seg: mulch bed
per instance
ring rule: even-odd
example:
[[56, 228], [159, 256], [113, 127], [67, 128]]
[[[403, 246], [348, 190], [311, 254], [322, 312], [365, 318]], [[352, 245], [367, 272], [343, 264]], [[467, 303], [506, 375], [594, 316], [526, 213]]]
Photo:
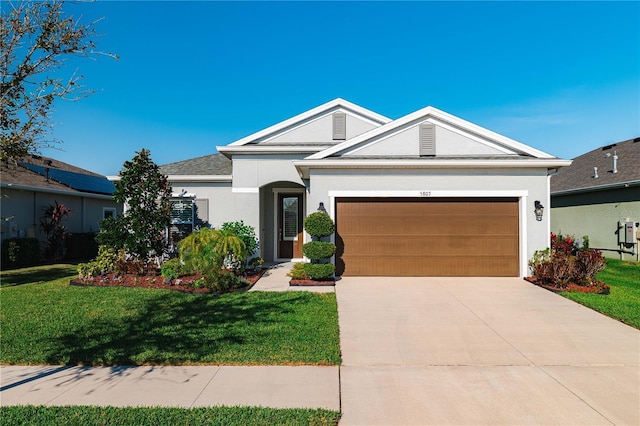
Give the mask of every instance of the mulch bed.
[[[77, 278], [70, 281], [70, 285], [81, 286], [123, 287], [151, 288], [171, 290], [189, 293], [214, 293], [210, 290], [205, 288], [195, 288], [185, 285], [203, 277], [199, 275], [184, 276], [167, 283], [162, 275], [148, 275], [142, 276], [130, 274], [124, 274], [110, 273], [102, 276], [93, 277], [89, 279], [81, 279]], [[261, 270], [260, 272], [249, 274], [243, 277], [250, 284], [245, 287], [237, 289], [235, 291], [245, 291], [252, 287], [260, 278], [264, 274], [265, 270]]]
[[291, 287], [292, 286], [335, 286], [335, 280], [325, 280], [321, 281], [317, 280], [313, 280], [291, 279], [289, 283]]
[[538, 282], [537, 277], [533, 276], [524, 277], [525, 280], [533, 284], [555, 293], [566, 292], [593, 293], [599, 294], [606, 295], [610, 293], [610, 287], [604, 283], [600, 283], [600, 285], [588, 286], [583, 286], [571, 283], [566, 287], [561, 288], [556, 286], [550, 285], [546, 283]]

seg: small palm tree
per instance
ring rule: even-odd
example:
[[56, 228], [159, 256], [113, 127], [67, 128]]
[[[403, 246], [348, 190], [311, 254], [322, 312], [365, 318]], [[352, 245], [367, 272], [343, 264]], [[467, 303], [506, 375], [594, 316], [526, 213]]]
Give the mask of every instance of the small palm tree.
[[180, 259], [187, 269], [205, 275], [209, 273], [218, 271], [224, 266], [225, 262], [231, 263], [239, 261], [243, 262], [246, 258], [246, 247], [243, 241], [231, 231], [204, 228], [191, 234], [179, 242]]

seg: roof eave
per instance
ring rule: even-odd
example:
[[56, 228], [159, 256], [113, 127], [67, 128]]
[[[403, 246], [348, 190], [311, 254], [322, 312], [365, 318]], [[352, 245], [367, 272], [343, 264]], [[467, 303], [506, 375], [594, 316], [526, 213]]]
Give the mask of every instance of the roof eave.
[[456, 159], [452, 160], [425, 159], [415, 160], [396, 160], [388, 159], [366, 160], [361, 159], [357, 160], [333, 160], [327, 159], [321, 160], [305, 159], [292, 162], [300, 175], [304, 178], [309, 178], [309, 170], [313, 168], [320, 169], [371, 168], [393, 168], [416, 169], [460, 169], [483, 168], [532, 168], [555, 169], [571, 165], [571, 160], [565, 160], [554, 158], [549, 159], [499, 160]]
[[568, 195], [587, 192], [599, 191], [613, 189], [624, 188], [634, 186], [640, 186], [640, 180], [621, 182], [603, 185], [586, 187], [582, 188], [578, 188], [566, 190], [556, 191], [551, 191], [550, 195], [558, 195], [556, 196]]
[[1, 182], [0, 186], [4, 188], [11, 189], [29, 191], [73, 196], [90, 198], [103, 199], [107, 199], [112, 200], [113, 196], [108, 194], [104, 194], [80, 191], [78, 190], [67, 190], [50, 188], [28, 185]]

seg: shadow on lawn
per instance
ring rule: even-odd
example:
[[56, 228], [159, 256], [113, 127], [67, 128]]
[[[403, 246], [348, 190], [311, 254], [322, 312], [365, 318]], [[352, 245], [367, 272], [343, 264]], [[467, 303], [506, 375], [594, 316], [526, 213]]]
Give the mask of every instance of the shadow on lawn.
[[[281, 293], [282, 297], [274, 298], [251, 297], [246, 293], [217, 296], [213, 295], [178, 295], [171, 293], [159, 292], [158, 296], [146, 301], [143, 306], [132, 306], [131, 315], [125, 319], [107, 320], [99, 317], [76, 329], [70, 328], [68, 334], [50, 340], [51, 351], [45, 362], [52, 364], [81, 365], [127, 365], [216, 364], [251, 363], [250, 358], [261, 350], [269, 351], [282, 333], [281, 321], [276, 321], [277, 317], [290, 313], [303, 295], [297, 293]], [[249, 350], [249, 354], [242, 354], [243, 359], [235, 359], [238, 353]]]
[[9, 287], [33, 283], [37, 283], [51, 281], [72, 276], [77, 275], [77, 267], [74, 265], [53, 265], [49, 267], [44, 267], [30, 268], [26, 270], [22, 269], [10, 271], [3, 271], [0, 278], [0, 287]]

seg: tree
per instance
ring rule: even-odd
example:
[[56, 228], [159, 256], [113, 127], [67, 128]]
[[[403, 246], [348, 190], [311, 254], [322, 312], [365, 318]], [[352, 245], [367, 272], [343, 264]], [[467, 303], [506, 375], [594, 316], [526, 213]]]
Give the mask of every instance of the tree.
[[53, 146], [56, 141], [47, 136], [52, 126], [51, 117], [54, 101], [58, 99], [77, 100], [93, 93], [80, 84], [83, 77], [75, 71], [63, 78], [59, 71], [72, 56], [94, 57], [98, 55], [107, 55], [117, 59], [116, 55], [93, 51], [96, 46], [92, 38], [97, 36], [94, 26], [97, 21], [85, 24], [73, 16], [65, 14], [63, 8], [65, 0], [23, 1], [15, 3], [3, 1], [0, 10], [0, 117], [1, 138], [0, 160], [13, 162], [28, 154], [38, 153], [41, 148]]
[[162, 256], [166, 247], [165, 230], [170, 224], [172, 204], [169, 198], [171, 194], [171, 187], [166, 176], [161, 173], [159, 167], [151, 159], [149, 150], [141, 149], [132, 160], [124, 163], [122, 170], [119, 174], [120, 178], [115, 184], [114, 201], [125, 205], [125, 212], [114, 218], [105, 219], [101, 224], [101, 230], [97, 237], [99, 243], [118, 249], [124, 249], [127, 254], [137, 259], [146, 261], [153, 256]]
[[71, 214], [71, 209], [67, 208], [64, 204], [60, 204], [54, 200], [54, 204], [50, 204], [44, 208], [44, 213], [40, 221], [40, 228], [47, 236], [47, 245], [44, 253], [46, 259], [56, 261], [60, 260], [63, 256], [64, 250], [64, 242], [68, 235], [66, 228], [61, 222]]

